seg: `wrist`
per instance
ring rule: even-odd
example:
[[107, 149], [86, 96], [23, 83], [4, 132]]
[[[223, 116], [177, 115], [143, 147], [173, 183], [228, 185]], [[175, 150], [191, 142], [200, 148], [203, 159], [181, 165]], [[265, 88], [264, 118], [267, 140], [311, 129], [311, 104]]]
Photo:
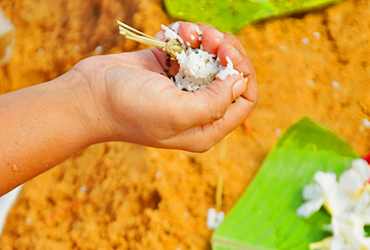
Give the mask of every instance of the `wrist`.
[[[71, 106], [71, 110], [73, 110], [72, 119], [74, 120], [76, 127], [79, 131], [80, 138], [79, 139], [82, 148], [98, 143], [103, 142], [108, 140], [111, 129], [110, 129], [108, 116], [101, 99], [97, 93], [100, 90], [93, 89], [87, 78], [82, 73], [75, 70], [72, 70], [54, 80], [61, 83], [66, 89], [68, 97], [68, 101]], [[103, 89], [102, 87], [100, 95], [103, 96], [104, 87]]]

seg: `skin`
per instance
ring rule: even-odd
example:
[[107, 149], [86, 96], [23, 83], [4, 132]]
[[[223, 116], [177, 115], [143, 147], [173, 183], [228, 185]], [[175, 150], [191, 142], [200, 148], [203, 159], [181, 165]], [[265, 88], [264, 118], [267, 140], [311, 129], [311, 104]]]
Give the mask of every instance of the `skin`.
[[[81, 61], [65, 74], [51, 81], [0, 96], [0, 196], [17, 186], [64, 161], [79, 151], [93, 144], [110, 141], [121, 141], [161, 148], [180, 149], [195, 152], [203, 152], [207, 150], [242, 123], [250, 114], [258, 102], [257, 82], [254, 69], [251, 62], [237, 38], [229, 34], [220, 32], [208, 25], [180, 22], [179, 35], [194, 48], [199, 47], [198, 35], [195, 29], [196, 24], [203, 31], [202, 43], [205, 50], [220, 57], [222, 65], [226, 65], [226, 56], [230, 57], [236, 69], [241, 72], [248, 78], [248, 83], [243, 77], [235, 75], [227, 77], [224, 81], [216, 79], [207, 88], [192, 92], [181, 91], [168, 79], [167, 75], [174, 75], [178, 69], [177, 61], [166, 62], [168, 54], [157, 49], [110, 55], [90, 57]], [[164, 33], [158, 32], [157, 37], [162, 38]], [[192, 34], [196, 39], [191, 39]]]

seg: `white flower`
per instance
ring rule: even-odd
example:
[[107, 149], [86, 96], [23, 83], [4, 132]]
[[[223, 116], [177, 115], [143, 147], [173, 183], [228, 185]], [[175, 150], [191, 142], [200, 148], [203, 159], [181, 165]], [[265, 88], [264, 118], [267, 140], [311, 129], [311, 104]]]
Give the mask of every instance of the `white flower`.
[[337, 208], [336, 203], [338, 203], [335, 199], [337, 190], [337, 186], [336, 177], [335, 173], [326, 173], [319, 171], [314, 174], [314, 179], [316, 183], [307, 185], [304, 187], [302, 195], [306, 202], [297, 209], [297, 213], [300, 217], [307, 218], [317, 211], [325, 204], [326, 208], [332, 213], [333, 208]]
[[339, 183], [340, 186], [351, 194], [351, 195], [356, 196], [360, 193], [364, 186], [369, 180], [370, 176], [370, 171], [368, 163], [365, 160], [361, 159], [357, 159], [352, 162], [351, 168], [347, 170], [340, 176]]
[[313, 184], [309, 184], [304, 187], [302, 195], [306, 202], [300, 206], [297, 210], [298, 217], [299, 216], [305, 218], [307, 218], [320, 209], [324, 203], [325, 200], [324, 195], [319, 185], [315, 183]]
[[[370, 249], [370, 238], [365, 237], [364, 225], [364, 221], [357, 215], [353, 213], [343, 213], [333, 217], [332, 220], [333, 234], [334, 236], [332, 244], [330, 249], [333, 250], [350, 249], [357, 250]], [[341, 242], [342, 244], [342, 248], [339, 248]]]
[[370, 225], [370, 169], [368, 164], [365, 160], [357, 159], [352, 162], [351, 168], [345, 171], [340, 177], [337, 183], [335, 174], [329, 173], [317, 172], [314, 177], [316, 183], [305, 186], [302, 194], [306, 202], [297, 210], [297, 214], [306, 218], [318, 210], [323, 204], [332, 216], [331, 224], [325, 227], [332, 232], [333, 236], [326, 238], [322, 241], [310, 244], [309, 249], [336, 250], [370, 250], [370, 237], [365, 237], [364, 225]]
[[365, 237], [364, 224], [363, 220], [360, 217], [353, 213], [342, 213], [339, 215], [337, 215], [332, 218], [331, 228], [332, 227], [333, 236], [326, 238], [322, 241], [310, 244], [309, 249], [311, 250], [315, 249], [334, 250], [370, 250], [370, 238]]

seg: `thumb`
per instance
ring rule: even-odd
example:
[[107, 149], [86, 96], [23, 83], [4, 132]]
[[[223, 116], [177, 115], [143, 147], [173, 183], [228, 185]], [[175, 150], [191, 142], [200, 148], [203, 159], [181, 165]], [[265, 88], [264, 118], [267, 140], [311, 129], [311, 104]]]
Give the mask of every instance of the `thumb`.
[[247, 87], [247, 81], [239, 75], [233, 75], [228, 77], [224, 80], [216, 79], [206, 88], [198, 90], [192, 93], [184, 92], [184, 94], [190, 96], [190, 98], [182, 98], [183, 102], [187, 102], [180, 105], [183, 107], [187, 107], [181, 110], [187, 115], [187, 124], [183, 124], [188, 128], [208, 124], [213, 122], [222, 118], [234, 100], [245, 92]]

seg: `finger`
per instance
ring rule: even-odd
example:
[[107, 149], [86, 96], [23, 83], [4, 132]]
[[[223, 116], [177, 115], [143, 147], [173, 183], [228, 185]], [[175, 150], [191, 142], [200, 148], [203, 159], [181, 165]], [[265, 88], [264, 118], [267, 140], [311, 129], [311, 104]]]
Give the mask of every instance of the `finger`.
[[182, 129], [181, 131], [192, 127], [199, 126], [211, 123], [223, 117], [226, 111], [230, 106], [233, 100], [245, 92], [246, 88], [246, 83], [245, 79], [238, 75], [228, 76], [224, 81], [217, 79], [210, 84], [207, 88], [201, 89], [194, 92], [183, 92], [176, 101], [177, 106], [175, 110], [176, 112], [171, 119], [177, 124], [181, 124]]
[[[207, 24], [199, 23], [200, 24], [185, 22], [178, 21], [179, 26], [178, 31], [179, 36], [183, 39], [185, 45], [186, 45], [193, 48], [199, 48], [201, 43], [201, 36], [204, 30], [208, 28], [212, 28], [214, 29], [211, 25]], [[158, 32], [156, 36], [156, 38], [163, 40], [165, 39], [164, 31], [163, 30], [159, 32]], [[171, 23], [168, 27], [172, 27], [175, 23]]]
[[204, 23], [195, 23], [183, 22], [179, 22], [180, 24], [179, 30], [179, 34], [182, 38], [187, 46], [189, 46], [193, 48], [199, 48], [202, 42], [203, 32], [207, 29], [215, 29], [214, 27], [208, 24]]
[[[161, 142], [162, 144], [161, 146], [165, 148], [173, 148], [196, 152], [203, 152], [207, 150], [214, 145], [240, 125], [249, 116], [256, 106], [256, 103], [251, 102], [239, 96], [226, 112], [224, 116], [220, 119], [209, 124], [192, 128], [189, 129]], [[196, 141], [198, 143], [193, 143]]]
[[[160, 31], [156, 33], [154, 37], [162, 41], [165, 41], [165, 31], [164, 30], [160, 30]], [[162, 50], [160, 48], [157, 49]]]
[[174, 77], [177, 73], [179, 70], [179, 65], [177, 61], [175, 60], [171, 60], [171, 59], [170, 55], [166, 52], [161, 51], [155, 48], [151, 50], [155, 56], [161, 66], [168, 77]]
[[215, 54], [218, 50], [220, 45], [224, 43], [227, 43], [231, 45], [238, 50], [245, 54], [245, 51], [239, 40], [234, 36], [230, 34], [223, 32], [216, 30], [218, 29], [212, 28], [210, 28], [203, 31], [202, 40], [203, 49], [210, 53]]
[[237, 50], [231, 45], [226, 43], [222, 43], [224, 44], [221, 44], [218, 50], [217, 55], [220, 59], [220, 63], [224, 66], [227, 66], [228, 63], [226, 57], [229, 57], [233, 64], [233, 68], [242, 73], [244, 77], [248, 77], [252, 74], [253, 66], [250, 59], [245, 55], [241, 53]]
[[249, 57], [241, 53], [229, 44], [223, 43], [219, 48], [218, 52], [218, 56], [222, 65], [227, 66], [227, 62], [226, 57], [229, 57], [233, 64], [233, 68], [240, 72], [242, 72], [244, 77], [248, 77], [247, 89], [245, 93], [244, 92], [242, 96], [248, 100], [252, 102], [258, 102], [258, 88], [256, 74], [252, 62]]
[[[155, 55], [158, 61], [163, 68], [168, 77], [174, 77], [177, 73], [179, 70], [179, 65], [177, 61], [175, 60], [171, 60], [171, 59], [170, 55], [166, 52], [159, 48], [154, 48], [156, 49], [152, 49], [153, 54]], [[165, 41], [165, 32], [164, 30], [160, 30], [154, 37], [160, 40]], [[171, 28], [175, 23], [172, 23], [167, 27]]]
[[180, 23], [179, 32], [179, 34], [184, 41], [184, 43], [188, 46], [192, 48], [199, 48], [201, 43], [200, 38], [201, 31], [198, 25], [193, 23], [182, 22], [178, 22]]

